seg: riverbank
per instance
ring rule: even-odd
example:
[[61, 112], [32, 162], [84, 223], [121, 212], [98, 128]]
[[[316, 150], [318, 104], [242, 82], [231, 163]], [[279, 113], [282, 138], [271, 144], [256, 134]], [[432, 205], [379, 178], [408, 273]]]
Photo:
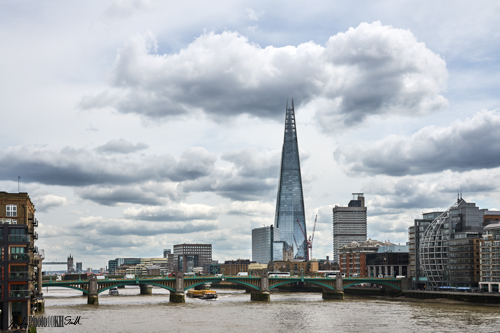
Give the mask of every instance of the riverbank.
[[410, 298], [430, 300], [435, 299], [445, 299], [449, 300], [465, 302], [470, 303], [489, 304], [493, 304], [500, 305], [500, 295], [498, 294], [477, 293], [465, 292], [451, 292], [431, 291], [409, 290], [405, 290], [403, 293], [405, 297]]

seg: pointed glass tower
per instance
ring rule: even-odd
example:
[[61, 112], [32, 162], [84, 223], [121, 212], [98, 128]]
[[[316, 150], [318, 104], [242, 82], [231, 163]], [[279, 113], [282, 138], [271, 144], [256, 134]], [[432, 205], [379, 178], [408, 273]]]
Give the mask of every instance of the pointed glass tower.
[[292, 100], [291, 107], [287, 100], [286, 110], [285, 129], [281, 163], [280, 179], [277, 198], [275, 221], [275, 227], [280, 229], [281, 241], [285, 241], [283, 252], [284, 260], [296, 258], [302, 258], [308, 260], [307, 241], [307, 234], [305, 222], [305, 216], [300, 166], [296, 128], [293, 99]]

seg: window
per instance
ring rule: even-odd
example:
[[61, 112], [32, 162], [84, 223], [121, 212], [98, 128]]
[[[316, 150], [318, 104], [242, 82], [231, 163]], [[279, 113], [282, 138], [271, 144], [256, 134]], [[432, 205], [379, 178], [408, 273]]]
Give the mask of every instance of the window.
[[6, 205], [6, 216], [9, 217], [16, 217], [17, 215], [17, 206], [15, 205]]

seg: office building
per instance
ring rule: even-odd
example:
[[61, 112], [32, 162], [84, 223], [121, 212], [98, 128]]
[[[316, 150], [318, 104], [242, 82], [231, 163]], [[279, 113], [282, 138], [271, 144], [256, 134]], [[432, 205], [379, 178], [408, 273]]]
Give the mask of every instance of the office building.
[[419, 253], [421, 241], [424, 233], [427, 228], [435, 218], [442, 214], [442, 212], [430, 212], [422, 214], [422, 219], [414, 219], [414, 225], [409, 227], [409, 258], [408, 277], [412, 279], [412, 289], [420, 289], [424, 287], [427, 280], [427, 278], [423, 275], [420, 263], [419, 257]]
[[353, 242], [362, 242], [367, 240], [367, 209], [365, 206], [365, 199], [362, 193], [353, 193], [353, 199], [349, 202], [348, 207], [335, 206], [333, 209], [333, 258], [334, 262], [339, 262], [339, 249]]
[[[41, 266], [37, 248], [34, 244], [38, 237], [35, 229], [38, 225], [35, 215], [35, 208], [27, 193], [14, 193], [0, 192], [0, 274], [1, 278], [0, 283], [0, 331], [7, 331], [11, 323], [25, 330], [28, 316], [33, 315], [35, 305], [41, 296]], [[38, 282], [38, 291], [34, 287], [34, 282]]]
[[480, 278], [479, 287], [484, 290], [490, 292], [500, 292], [500, 222], [492, 223], [484, 227], [482, 237], [480, 241]]
[[167, 258], [169, 256], [167, 255], [172, 253], [171, 250], [172, 249], [164, 249], [163, 252], [163, 258]]
[[77, 262], [76, 265], [76, 271], [77, 273], [81, 273], [82, 271], [82, 262]]
[[[467, 203], [464, 199], [459, 196], [456, 203], [433, 220], [424, 232], [420, 241], [419, 256], [420, 266], [422, 270], [422, 275], [427, 278], [426, 285], [426, 289], [438, 289], [442, 287], [477, 286], [474, 272], [477, 258], [474, 258], [474, 249], [476, 241], [470, 241], [481, 236], [483, 228], [483, 216], [485, 210], [481, 210], [473, 203]], [[450, 265], [450, 254], [453, 254], [454, 275], [457, 271], [457, 267], [462, 266], [459, 270], [467, 270], [467, 277], [460, 273], [453, 277]]]
[[[252, 229], [252, 260], [258, 263], [267, 265], [268, 262], [273, 260], [282, 260], [283, 257], [282, 253], [283, 243], [279, 243], [280, 237], [279, 229], [272, 226], [265, 227], [258, 228]], [[277, 244], [277, 252], [278, 257], [274, 259], [274, 245]], [[279, 256], [281, 251], [281, 257]]]
[[369, 239], [361, 242], [354, 241], [341, 247], [338, 251], [339, 260], [338, 262], [340, 271], [346, 274], [346, 277], [354, 277], [352, 276], [364, 277], [368, 276], [366, 260], [366, 255], [369, 253], [377, 253], [379, 248], [382, 246], [393, 245], [392, 243], [382, 242]]
[[275, 222], [274, 226], [280, 230], [280, 236], [285, 245], [284, 253], [293, 253], [293, 257], [308, 260], [307, 236], [302, 184], [296, 126], [293, 99], [291, 105], [287, 102], [285, 124], [284, 141], [282, 150], [282, 154], [280, 176], [276, 207]]
[[212, 244], [178, 244], [173, 246], [173, 253], [177, 258], [177, 266], [178, 271], [185, 272], [192, 272], [194, 267], [203, 267], [204, 271], [208, 272], [210, 268], [210, 264], [212, 263]]
[[366, 276], [371, 277], [385, 277], [408, 276], [409, 252], [409, 247], [406, 245], [398, 245], [392, 244], [390, 245], [383, 245], [378, 248], [377, 253], [366, 253], [366, 266], [367, 272]]
[[[109, 274], [114, 274], [119, 275], [118, 270], [126, 270], [127, 266], [133, 266], [137, 265], [141, 263], [141, 258], [116, 258], [113, 260], [109, 260], [108, 263], [108, 268]], [[81, 270], [81, 266], [79, 271], [80, 272]]]

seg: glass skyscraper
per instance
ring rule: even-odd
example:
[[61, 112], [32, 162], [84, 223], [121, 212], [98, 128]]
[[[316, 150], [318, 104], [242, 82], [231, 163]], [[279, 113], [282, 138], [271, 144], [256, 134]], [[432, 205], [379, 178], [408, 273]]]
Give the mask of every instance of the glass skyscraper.
[[[275, 242], [280, 240], [280, 236], [279, 229], [272, 226], [264, 227], [252, 229], [252, 261], [262, 264], [267, 264], [271, 261], [276, 260], [282, 260], [282, 254], [281, 257], [274, 258], [274, 246]], [[278, 241], [278, 246], [280, 244]]]
[[305, 215], [299, 156], [296, 127], [293, 99], [291, 105], [287, 101], [286, 110], [284, 140], [282, 152], [280, 179], [277, 198], [275, 221], [275, 227], [279, 229], [281, 239], [284, 243], [284, 247], [283, 251], [286, 253], [293, 253], [293, 258], [302, 258], [308, 260], [307, 235], [305, 220]]

